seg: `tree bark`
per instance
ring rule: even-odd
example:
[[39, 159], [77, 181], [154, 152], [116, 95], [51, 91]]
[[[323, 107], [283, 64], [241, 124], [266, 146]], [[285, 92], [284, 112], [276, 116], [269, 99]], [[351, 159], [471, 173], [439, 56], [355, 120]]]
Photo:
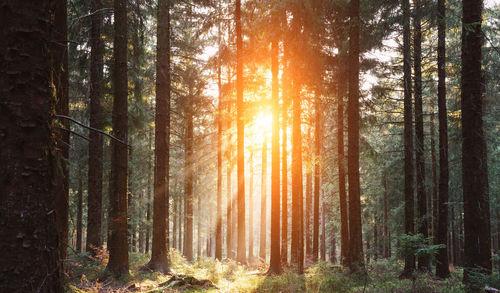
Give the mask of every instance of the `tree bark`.
[[[439, 139], [439, 197], [436, 205], [437, 215], [437, 225], [435, 237], [437, 244], [443, 244], [448, 247], [447, 234], [448, 236], [448, 186], [449, 182], [448, 159], [448, 142], [447, 119], [446, 90], [446, 29], [445, 0], [438, 0], [438, 83], [438, 105]], [[441, 278], [446, 278], [450, 275], [447, 248], [445, 247], [438, 250], [436, 258], [436, 275]]]
[[81, 172], [78, 176], [78, 183], [77, 204], [77, 209], [76, 230], [76, 251], [78, 252], [82, 252], [82, 236], [83, 228], [82, 230], [83, 224], [83, 184], [82, 175]]
[[191, 93], [190, 91], [184, 105], [184, 113], [186, 129], [185, 138], [185, 146], [184, 185], [184, 219], [185, 223], [184, 232], [184, 246], [183, 253], [188, 261], [193, 261], [193, 174], [194, 157], [193, 154], [193, 109]]
[[282, 199], [281, 214], [282, 220], [281, 225], [281, 261], [283, 266], [288, 266], [288, 149], [287, 151], [288, 137], [287, 133], [288, 125], [288, 111], [290, 100], [290, 94], [291, 84], [289, 60], [290, 50], [287, 32], [288, 30], [288, 26], [286, 18], [286, 11], [282, 15], [282, 25], [284, 29], [283, 40], [283, 59], [282, 96], [283, 103], [282, 104], [282, 181]]
[[222, 260], [222, 129], [223, 121], [222, 117], [223, 113], [222, 89], [221, 70], [221, 36], [220, 1], [218, 1], [219, 18], [218, 29], [218, 45], [219, 51], [217, 57], [217, 75], [218, 97], [217, 129], [217, 194], [216, 223], [215, 250], [215, 258], [218, 260]]
[[461, 77], [462, 127], [462, 171], [465, 238], [465, 261], [464, 282], [468, 283], [471, 269], [478, 267], [482, 268], [486, 274], [491, 273], [491, 256], [490, 217], [488, 179], [486, 144], [482, 118], [483, 114], [483, 72], [481, 66], [483, 33], [481, 29], [483, 0], [463, 0], [462, 5], [463, 12], [462, 21], [462, 73]]
[[350, 4], [350, 15], [349, 44], [349, 92], [348, 115], [348, 177], [349, 199], [349, 266], [351, 270], [357, 270], [363, 266], [362, 228], [361, 223], [360, 188], [359, 171], [359, 121], [360, 117], [359, 108], [359, 32], [360, 26], [359, 5], [359, 0], [352, 0]]
[[249, 161], [250, 174], [249, 183], [249, 239], [248, 256], [248, 260], [250, 263], [254, 261], [255, 258], [254, 253], [254, 219], [253, 221], [254, 213], [254, 201], [253, 197], [254, 189], [253, 191], [254, 185], [253, 187], [254, 174], [253, 157], [253, 153], [251, 153]]
[[264, 132], [264, 139], [262, 149], [262, 165], [261, 180], [261, 196], [260, 227], [259, 250], [259, 256], [265, 263], [266, 259], [266, 242], [267, 230], [266, 232], [267, 224], [267, 137]]
[[314, 155], [314, 195], [313, 218], [313, 228], [312, 251], [312, 261], [316, 262], [318, 258], [319, 246], [319, 220], [320, 216], [319, 213], [320, 187], [321, 149], [322, 136], [321, 127], [322, 129], [321, 120], [321, 101], [319, 97], [320, 96], [316, 96], [315, 103], [315, 132]]
[[244, 149], [244, 114], [243, 91], [243, 43], [241, 23], [241, 0], [236, 0], [235, 14], [236, 36], [236, 50], [237, 70], [236, 74], [237, 78], [236, 83], [236, 89], [237, 95], [236, 99], [237, 105], [236, 109], [237, 111], [237, 178], [238, 184], [237, 193], [238, 229], [237, 258], [236, 256], [237, 261], [243, 264], [246, 263], [246, 252], [245, 229], [245, 192]]
[[[413, 163], [413, 137], [412, 99], [411, 73], [410, 34], [410, 11], [409, 0], [403, 0], [402, 4], [403, 18], [403, 67], [404, 107], [404, 167], [405, 185], [404, 189], [405, 203], [405, 234], [412, 235], [414, 232], [414, 214]], [[415, 257], [412, 255], [405, 255], [405, 267], [400, 277], [410, 277], [415, 269]]]
[[51, 1], [45, 0], [0, 1], [0, 35], [2, 40], [0, 44], [0, 94], [2, 102], [0, 109], [0, 160], [2, 167], [0, 171], [0, 226], [0, 242], [2, 277], [0, 284], [0, 292], [33, 292], [36, 287], [37, 292], [62, 292], [60, 269], [58, 259], [58, 234], [56, 229], [55, 198], [53, 191], [53, 179], [57, 177], [52, 118], [55, 97], [50, 85], [55, 82], [52, 73], [56, 65], [48, 58], [54, 37], [51, 10]]
[[[101, 134], [94, 131], [89, 131], [89, 138], [88, 185], [88, 210], [86, 251], [93, 253], [95, 252], [92, 248], [96, 248], [101, 246], [101, 234], [102, 194], [103, 160], [103, 143]], [[90, 127], [101, 130], [103, 126], [102, 107], [103, 50], [104, 46], [101, 36], [101, 31], [103, 19], [102, 13], [93, 13], [91, 17], [91, 28], [90, 47], [91, 47], [90, 60]], [[101, 10], [103, 6], [101, 0], [91, 0], [91, 11], [93, 12]]]
[[[312, 245], [311, 222], [311, 208], [313, 196], [312, 193], [313, 185], [312, 187], [313, 181], [312, 170], [313, 152], [312, 147], [308, 147], [306, 154], [307, 160], [305, 174], [306, 172], [305, 202], [304, 233], [305, 248], [306, 254], [306, 259], [309, 259], [312, 253]], [[311, 131], [309, 130], [307, 139], [307, 143], [309, 146], [312, 145]]]
[[[117, 277], [123, 274], [128, 274], [129, 266], [129, 258], [127, 238], [127, 198], [128, 150], [126, 145], [112, 140], [112, 168], [111, 172], [112, 176], [111, 185], [109, 221], [109, 236], [108, 243], [110, 255], [107, 269]], [[113, 75], [114, 97], [112, 118], [113, 135], [123, 142], [128, 142], [128, 128], [127, 97], [128, 91], [127, 68], [127, 2], [124, 0], [114, 0], [114, 16], [115, 20], [114, 27], [115, 32], [113, 52], [114, 56], [114, 68]]]
[[273, 117], [272, 124], [272, 144], [271, 197], [271, 243], [269, 274], [279, 274], [282, 272], [280, 251], [280, 170], [279, 131], [279, 79], [278, 81], [279, 65], [278, 61], [279, 47], [278, 41], [275, 37], [272, 42], [271, 54], [272, 88], [272, 113]]

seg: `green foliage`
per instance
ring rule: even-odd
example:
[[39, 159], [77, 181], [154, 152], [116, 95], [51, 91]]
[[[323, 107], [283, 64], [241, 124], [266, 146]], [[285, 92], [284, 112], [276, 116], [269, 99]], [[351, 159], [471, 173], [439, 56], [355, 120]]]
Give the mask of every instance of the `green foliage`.
[[420, 256], [425, 256], [434, 257], [437, 253], [440, 248], [443, 248], [447, 246], [441, 244], [437, 245], [432, 244], [432, 237], [426, 237], [422, 234], [410, 235], [404, 234], [398, 237], [400, 245], [397, 250], [397, 254], [402, 258], [409, 255]]
[[485, 274], [483, 270], [478, 268], [479, 269], [474, 269], [470, 270], [468, 277], [469, 277], [469, 283], [468, 285], [472, 288], [483, 288], [486, 286], [496, 288], [500, 288], [500, 273], [498, 272], [494, 272], [491, 274]]

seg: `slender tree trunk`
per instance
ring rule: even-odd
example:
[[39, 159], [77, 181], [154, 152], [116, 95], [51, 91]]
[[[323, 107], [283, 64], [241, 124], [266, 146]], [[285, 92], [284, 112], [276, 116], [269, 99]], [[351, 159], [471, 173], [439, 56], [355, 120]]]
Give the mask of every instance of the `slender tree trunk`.
[[[423, 119], [422, 86], [421, 57], [421, 40], [422, 36], [421, 25], [421, 4], [420, 0], [415, 0], [414, 4], [415, 8], [414, 15], [414, 42], [413, 46], [414, 52], [414, 93], [415, 115], [415, 144], [416, 166], [417, 192], [417, 209], [418, 213], [417, 228], [418, 232], [426, 237], [428, 236], [427, 197], [425, 187], [425, 168], [424, 145]], [[426, 255], [418, 256], [418, 267], [419, 271], [427, 272], [430, 271], [430, 259]]]
[[[447, 236], [448, 234], [448, 186], [449, 182], [448, 159], [448, 142], [447, 119], [446, 92], [446, 31], [445, 0], [438, 0], [438, 79], [438, 109], [439, 131], [439, 197], [435, 207], [437, 215], [436, 221], [437, 225], [435, 233], [436, 244], [441, 244], [448, 246]], [[447, 248], [445, 247], [438, 250], [436, 258], [436, 275], [441, 278], [446, 278], [450, 275]]]
[[282, 97], [283, 101], [282, 106], [282, 186], [282, 195], [281, 218], [282, 220], [281, 225], [281, 261], [283, 266], [288, 266], [288, 152], [287, 148], [288, 138], [287, 132], [288, 126], [288, 111], [290, 100], [290, 96], [291, 82], [289, 68], [290, 70], [289, 61], [289, 43], [286, 31], [288, 27], [286, 17], [286, 12], [283, 13], [282, 24], [285, 31], [283, 41], [283, 66], [284, 70], [282, 80]]
[[278, 61], [279, 47], [278, 41], [275, 37], [272, 42], [271, 54], [272, 88], [272, 113], [273, 117], [272, 124], [272, 148], [271, 193], [271, 243], [269, 274], [279, 274], [282, 272], [280, 251], [280, 170], [279, 131], [279, 82], [278, 77], [279, 65]]
[[[88, 205], [87, 232], [86, 251], [94, 253], [93, 247], [101, 247], [101, 225], [102, 203], [103, 152], [102, 135], [94, 131], [89, 131], [89, 139], [88, 184]], [[102, 92], [103, 60], [103, 41], [101, 37], [101, 30], [103, 19], [102, 13], [93, 13], [91, 17], [91, 28], [90, 45], [91, 49], [90, 58], [90, 127], [97, 129], [102, 129], [103, 124], [102, 109]], [[101, 0], [91, 0], [91, 12], [100, 11], [103, 6]]]
[[199, 260], [202, 254], [201, 247], [201, 241], [202, 243], [201, 234], [201, 196], [199, 190], [196, 192], [197, 196], [197, 259]]
[[322, 128], [321, 121], [321, 102], [319, 96], [316, 96], [315, 105], [315, 132], [314, 155], [314, 195], [313, 218], [313, 223], [312, 256], [312, 261], [315, 262], [317, 261], [319, 249], [319, 208], [320, 182], [320, 172], [321, 164], [320, 166], [322, 134], [321, 129]]
[[146, 238], [145, 253], [149, 253], [150, 243], [150, 239], [151, 227], [150, 229], [149, 224], [151, 217], [151, 193], [152, 195], [151, 188], [151, 171], [153, 168], [151, 152], [152, 150], [152, 128], [150, 125], [149, 132], [149, 148], [148, 163], [147, 184], [147, 202], [146, 219], [148, 224], [146, 230]]
[[236, 96], [237, 108], [237, 176], [238, 185], [237, 192], [238, 228], [237, 258], [236, 258], [239, 263], [246, 263], [246, 252], [245, 229], [245, 189], [244, 166], [244, 122], [243, 85], [243, 44], [241, 24], [241, 0], [236, 0], [235, 14], [236, 34], [236, 46], [237, 72], [236, 71], [237, 78], [236, 85], [237, 97]]
[[[178, 208], [178, 200], [177, 198], [173, 198], [173, 221], [172, 240], [172, 248], [179, 249], [177, 245], [178, 223], [178, 219], [179, 219], [177, 212]], [[174, 186], [176, 185], [175, 183]]]
[[116, 277], [127, 274], [129, 270], [127, 236], [127, 188], [128, 158], [127, 154], [128, 150], [125, 144], [128, 140], [128, 131], [127, 96], [128, 92], [127, 69], [127, 1], [123, 0], [115, 0], [114, 3], [114, 31], [115, 29], [113, 50], [114, 56], [114, 68], [113, 75], [114, 97], [112, 118], [113, 132], [114, 136], [123, 142], [112, 141], [112, 168], [111, 172], [112, 176], [111, 185], [109, 221], [109, 236], [108, 243], [110, 255], [107, 267]]
[[255, 258], [254, 253], [254, 223], [253, 219], [254, 215], [254, 205], [253, 192], [254, 194], [253, 186], [254, 174], [253, 157], [253, 153], [251, 153], [249, 161], [250, 174], [249, 183], [249, 239], [248, 256], [248, 260], [250, 263], [254, 261]]
[[265, 263], [266, 259], [266, 242], [267, 230], [266, 232], [267, 224], [267, 137], [264, 133], [264, 139], [262, 149], [262, 161], [261, 184], [261, 196], [260, 227], [259, 250], [259, 256]]
[[351, 270], [356, 270], [363, 266], [362, 228], [361, 223], [360, 188], [359, 173], [359, 121], [360, 117], [359, 108], [359, 31], [360, 27], [359, 10], [359, 0], [352, 0], [350, 4], [350, 9], [349, 52], [349, 92], [348, 115], [348, 177], [349, 199], [349, 265]]
[[320, 258], [322, 261], [326, 261], [326, 221], [325, 208], [324, 203], [321, 208], [321, 241]]
[[160, 0], [158, 4], [157, 56], [156, 73], [157, 77], [156, 84], [155, 134], [155, 148], [154, 191], [153, 214], [153, 229], [152, 252], [151, 259], [145, 267], [151, 270], [163, 273], [169, 272], [168, 249], [168, 243], [169, 211], [168, 207], [169, 201], [169, 150], [170, 128], [170, 10], [170, 1], [166, 0]]
[[383, 224], [383, 257], [386, 258], [390, 258], [390, 251], [391, 241], [388, 229], [389, 217], [388, 218], [387, 187], [387, 171], [386, 166], [384, 163], [383, 170], [382, 182], [383, 188], [383, 215], [384, 219]]
[[337, 262], [336, 253], [337, 255], [336, 248], [336, 232], [334, 227], [332, 224], [331, 236], [330, 240], [331, 244], [330, 257], [330, 261], [332, 264], [336, 264]]
[[[309, 147], [306, 154], [308, 162], [306, 168], [306, 186], [305, 195], [306, 193], [305, 202], [305, 220], [304, 218], [305, 223], [304, 227], [305, 233], [304, 237], [306, 254], [306, 259], [310, 259], [312, 252], [312, 246], [311, 223], [311, 208], [313, 196], [312, 195], [312, 187], [313, 189], [312, 182], [312, 162], [313, 160], [312, 147]], [[309, 130], [307, 140], [308, 145], [311, 145], [312, 139], [310, 133], [311, 131]]]
[[[403, 16], [403, 56], [404, 110], [404, 166], [405, 186], [404, 190], [405, 198], [405, 234], [412, 235], [414, 232], [414, 214], [413, 163], [413, 137], [412, 98], [411, 74], [410, 33], [410, 11], [409, 0], [403, 0], [402, 4]], [[409, 277], [412, 275], [415, 268], [415, 257], [412, 255], [405, 255], [405, 266], [401, 277]]]
[[139, 251], [140, 253], [144, 253], [144, 216], [143, 207], [144, 209], [143, 202], [144, 195], [142, 191], [140, 194], [139, 192], [139, 202], [138, 200], [139, 210], [139, 240], [138, 238], [139, 244]]
[[0, 108], [0, 160], [1, 164], [0, 173], [1, 190], [0, 203], [0, 250], [2, 254], [0, 265], [2, 272], [0, 292], [34, 292], [62, 292], [58, 250], [58, 234], [56, 228], [55, 197], [53, 193], [53, 180], [58, 176], [55, 162], [52, 117], [54, 109], [54, 94], [50, 86], [55, 82], [53, 72], [57, 63], [53, 64], [49, 58], [54, 41], [51, 2], [46, 0], [0, 1], [1, 22], [0, 63], [0, 93], [2, 104]]
[[219, 50], [217, 58], [217, 74], [218, 96], [217, 132], [217, 194], [216, 223], [215, 250], [215, 258], [218, 260], [222, 260], [222, 128], [223, 122], [222, 118], [223, 112], [222, 90], [221, 69], [221, 36], [220, 1], [218, 1], [219, 18], [218, 29], [218, 46]]
[[[61, 271], [65, 271], [65, 262], [68, 243], [69, 200], [69, 172], [67, 164], [69, 157], [70, 130], [69, 120], [65, 119], [60, 122], [64, 129], [58, 129], [54, 131], [57, 138], [56, 143], [57, 156], [56, 157], [59, 167], [55, 177], [54, 186], [56, 221], [56, 226], [58, 233], [59, 245], [58, 247], [59, 263], [61, 267]], [[55, 92], [57, 101], [55, 106], [56, 114], [68, 116], [69, 112], [69, 99], [68, 95], [69, 91], [68, 59], [67, 32], [67, 0], [54, 0], [52, 3], [53, 7], [51, 8], [54, 15], [53, 24], [54, 25], [52, 33], [54, 42], [52, 42], [51, 53], [54, 70], [54, 78]]]
[[82, 176], [81, 172], [79, 172], [78, 177], [78, 183], [77, 204], [77, 210], [76, 231], [76, 251], [78, 252], [82, 252], [82, 243], [83, 221], [83, 183]]
[[373, 231], [373, 235], [374, 255], [374, 260], [375, 262], [378, 258], [379, 238], [378, 240], [378, 229], [377, 220], [375, 216], [374, 221]]
[[179, 200], [178, 207], [178, 212], [177, 210], [178, 216], [178, 248], [180, 253], [182, 254], [183, 250], [183, 220], [181, 219], [184, 219], [183, 210], [183, 197], [179, 197], [178, 200]]
[[185, 107], [184, 114], [186, 126], [185, 141], [185, 147], [184, 184], [184, 217], [185, 221], [184, 234], [184, 246], [183, 253], [188, 261], [193, 261], [193, 174], [194, 170], [193, 169], [194, 160], [193, 151], [193, 109], [191, 91], [186, 102], [185, 100]]
[[461, 77], [462, 127], [462, 171], [465, 238], [465, 261], [464, 282], [468, 283], [471, 270], [476, 267], [483, 268], [485, 273], [491, 273], [491, 250], [490, 217], [487, 162], [486, 143], [483, 127], [483, 71], [481, 67], [482, 54], [481, 54], [483, 35], [481, 28], [483, 0], [463, 0], [462, 5], [463, 12], [462, 23], [462, 73]]
[[437, 228], [438, 222], [437, 218], [438, 212], [438, 194], [437, 171], [437, 163], [435, 145], [435, 122], [434, 101], [431, 100], [430, 107], [430, 137], [431, 159], [431, 172], [432, 188], [431, 207], [431, 211], [432, 215], [430, 223], [431, 227], [431, 231], [430, 235], [434, 236], [434, 241], [436, 244]]
[[[349, 233], [348, 212], [346, 188], [346, 183], [344, 145], [344, 97], [346, 93], [345, 81], [341, 79], [345, 74], [343, 75], [339, 75], [337, 113], [337, 148], [338, 154], [339, 194], [340, 217], [341, 225], [341, 264], [344, 266], [349, 266]], [[344, 62], [341, 62], [343, 71], [347, 71]]]

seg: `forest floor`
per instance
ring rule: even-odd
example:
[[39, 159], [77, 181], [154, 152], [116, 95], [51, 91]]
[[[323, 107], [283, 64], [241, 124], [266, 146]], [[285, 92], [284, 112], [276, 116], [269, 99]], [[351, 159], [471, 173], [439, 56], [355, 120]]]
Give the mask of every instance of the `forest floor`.
[[399, 280], [398, 275], [402, 270], [402, 263], [394, 259], [371, 262], [367, 267], [367, 273], [361, 274], [349, 274], [340, 267], [323, 262], [309, 266], [304, 275], [299, 275], [288, 269], [281, 276], [265, 276], [265, 266], [260, 266], [245, 267], [231, 261], [224, 261], [220, 262], [210, 258], [202, 258], [197, 262], [189, 263], [173, 249], [171, 255], [171, 275], [139, 271], [140, 267], [148, 261], [149, 255], [134, 253], [130, 254], [130, 275], [116, 280], [111, 277], [105, 270], [107, 256], [105, 252], [99, 254], [94, 258], [89, 258], [87, 254], [71, 255], [68, 264], [69, 273], [68, 277], [67, 292], [183, 292], [420, 292], [464, 292], [464, 287], [461, 282], [462, 270], [453, 270], [450, 278], [446, 280], [440, 280], [428, 274], [417, 275], [414, 280]]

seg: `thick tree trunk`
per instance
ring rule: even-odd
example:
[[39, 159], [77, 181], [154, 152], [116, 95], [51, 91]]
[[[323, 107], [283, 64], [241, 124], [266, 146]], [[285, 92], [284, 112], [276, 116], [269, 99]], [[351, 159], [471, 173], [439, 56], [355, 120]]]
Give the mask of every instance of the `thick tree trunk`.
[[[446, 39], [446, 31], [445, 0], [438, 0], [438, 92], [439, 147], [439, 197], [435, 207], [437, 215], [435, 233], [436, 244], [442, 244], [448, 247], [448, 241], [447, 237], [448, 233], [448, 186], [449, 182], [448, 159], [448, 142], [447, 119], [446, 92], [446, 49], [445, 45]], [[446, 278], [450, 275], [447, 248], [445, 247], [438, 250], [436, 258], [436, 275], [441, 278]]]
[[2, 272], [0, 292], [33, 292], [35, 287], [38, 292], [62, 292], [60, 270], [58, 259], [58, 237], [56, 227], [55, 201], [53, 180], [56, 176], [56, 159], [53, 155], [55, 142], [52, 135], [52, 116], [54, 109], [54, 94], [50, 86], [54, 82], [52, 73], [56, 64], [51, 64], [50, 51], [54, 37], [51, 33], [54, 25], [51, 21], [51, 1], [28, 0], [24, 1], [0, 1], [1, 26], [0, 59], [0, 94], [2, 102], [0, 109], [0, 160], [2, 168], [0, 168], [0, 226], [0, 250], [2, 254], [0, 265]]
[[127, 198], [128, 148], [125, 144], [128, 140], [128, 129], [127, 96], [128, 92], [127, 69], [127, 2], [124, 0], [115, 0], [114, 3], [114, 31], [115, 29], [113, 50], [114, 56], [114, 66], [113, 75], [114, 97], [112, 118], [113, 135], [122, 142], [112, 141], [112, 168], [111, 172], [112, 176], [111, 185], [109, 221], [109, 236], [108, 243], [110, 256], [107, 268], [117, 277], [123, 274], [128, 274], [129, 266], [128, 258], [127, 231]]
[[271, 190], [271, 243], [269, 274], [279, 274], [282, 272], [280, 252], [280, 170], [279, 131], [279, 82], [278, 77], [279, 65], [278, 61], [279, 47], [278, 40], [274, 39], [272, 42], [271, 56], [272, 72], [272, 113], [273, 117], [272, 124], [272, 137]]
[[262, 149], [262, 156], [261, 187], [261, 198], [260, 221], [260, 227], [259, 250], [259, 258], [266, 262], [266, 242], [267, 230], [266, 232], [267, 224], [267, 137], [264, 133], [264, 139]]
[[483, 72], [481, 66], [483, 33], [481, 29], [483, 0], [464, 0], [462, 9], [463, 13], [462, 22], [462, 69], [461, 82], [462, 136], [462, 173], [464, 212], [465, 242], [465, 261], [464, 282], [468, 282], [471, 270], [477, 267], [483, 268], [485, 273], [491, 273], [491, 252], [490, 217], [487, 159], [485, 134], [483, 128]]
[[[101, 240], [102, 189], [103, 167], [103, 143], [101, 134], [94, 131], [90, 131], [88, 171], [88, 205], [87, 232], [86, 251], [94, 253], [93, 247], [99, 247], [102, 245]], [[91, 26], [90, 47], [91, 47], [90, 60], [90, 127], [101, 130], [103, 126], [102, 107], [103, 52], [104, 46], [101, 36], [101, 30], [103, 19], [103, 14], [94, 12], [101, 10], [103, 6], [101, 0], [91, 0], [91, 9], [93, 13], [91, 17]]]
[[246, 263], [246, 252], [245, 229], [245, 196], [244, 145], [244, 114], [243, 91], [243, 42], [241, 24], [241, 0], [236, 0], [235, 14], [236, 36], [236, 50], [237, 70], [236, 74], [237, 78], [236, 83], [237, 98], [236, 96], [237, 108], [237, 177], [238, 186], [237, 191], [238, 228], [237, 256], [236, 258], [239, 263]]
[[[405, 185], [404, 189], [405, 205], [405, 234], [411, 235], [414, 234], [414, 214], [413, 163], [413, 142], [412, 93], [411, 76], [410, 29], [410, 11], [409, 0], [403, 0], [402, 4], [403, 18], [403, 67], [404, 107], [404, 167]], [[415, 257], [412, 255], [405, 255], [405, 267], [400, 277], [411, 277], [415, 268]]]
[[156, 84], [155, 134], [155, 143], [154, 190], [153, 213], [153, 234], [151, 259], [145, 267], [151, 270], [163, 273], [169, 272], [168, 250], [169, 196], [169, 149], [170, 127], [170, 11], [170, 1], [166, 0], [160, 0], [158, 4], [157, 56], [156, 73], [157, 77]]
[[351, 270], [356, 270], [363, 266], [362, 228], [361, 223], [360, 188], [359, 167], [359, 122], [360, 118], [359, 107], [359, 31], [360, 27], [359, 8], [359, 0], [352, 0], [350, 4], [349, 54], [349, 92], [348, 115], [348, 177], [349, 199], [349, 266]]

